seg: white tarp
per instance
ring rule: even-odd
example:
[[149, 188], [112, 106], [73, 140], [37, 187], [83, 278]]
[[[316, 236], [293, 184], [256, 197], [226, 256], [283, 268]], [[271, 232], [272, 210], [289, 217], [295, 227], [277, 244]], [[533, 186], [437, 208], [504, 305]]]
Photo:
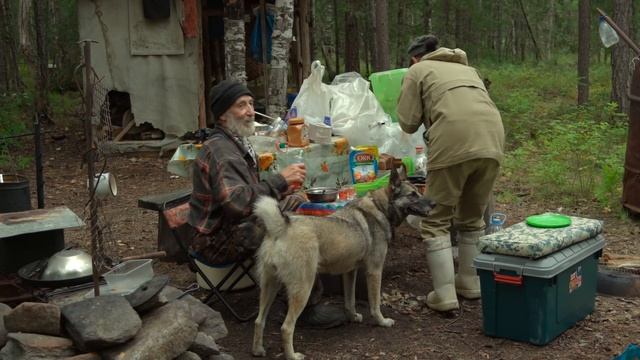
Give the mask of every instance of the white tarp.
[[[92, 46], [92, 65], [101, 80], [100, 84], [107, 89], [130, 93], [132, 109], [136, 124], [147, 122], [168, 134], [178, 136], [198, 128], [199, 103], [203, 100], [203, 82], [200, 67], [202, 56], [199, 38], [183, 38], [179, 22], [181, 17], [180, 8], [176, 6], [176, 0], [172, 1], [171, 18], [164, 20], [147, 21], [142, 14], [142, 0], [79, 0], [78, 5], [79, 35], [81, 40], [90, 39], [99, 42]], [[148, 45], [145, 51], [161, 55], [133, 55], [144, 47], [140, 41], [147, 41]], [[134, 36], [130, 36], [130, 31], [136, 29], [141, 31]], [[162, 42], [167, 45], [163, 49]]]

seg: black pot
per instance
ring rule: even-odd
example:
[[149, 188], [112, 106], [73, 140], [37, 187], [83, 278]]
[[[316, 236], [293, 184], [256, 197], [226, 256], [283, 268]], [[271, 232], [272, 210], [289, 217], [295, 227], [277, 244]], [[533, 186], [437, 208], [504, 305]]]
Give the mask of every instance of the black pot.
[[28, 179], [26, 177], [18, 175], [11, 175], [3, 174], [0, 183], [0, 213], [17, 212], [31, 210], [29, 183]]

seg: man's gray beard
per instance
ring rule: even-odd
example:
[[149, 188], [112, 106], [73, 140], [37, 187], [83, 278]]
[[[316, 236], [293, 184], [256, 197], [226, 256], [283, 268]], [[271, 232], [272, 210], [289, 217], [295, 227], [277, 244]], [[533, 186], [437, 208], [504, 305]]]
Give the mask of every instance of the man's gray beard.
[[233, 134], [237, 136], [244, 137], [248, 137], [254, 135], [255, 131], [254, 117], [249, 117], [244, 119], [240, 118], [236, 118], [229, 114], [228, 114], [226, 119], [226, 126], [229, 131]]

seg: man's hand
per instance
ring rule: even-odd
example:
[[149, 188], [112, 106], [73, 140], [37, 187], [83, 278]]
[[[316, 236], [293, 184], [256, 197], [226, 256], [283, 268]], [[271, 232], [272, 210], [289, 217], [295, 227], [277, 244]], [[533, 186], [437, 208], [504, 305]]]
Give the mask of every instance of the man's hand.
[[302, 162], [297, 164], [293, 164], [288, 166], [284, 169], [280, 173], [285, 179], [287, 183], [290, 187], [293, 185], [298, 185], [298, 187], [304, 182], [306, 175], [306, 171], [305, 166]]

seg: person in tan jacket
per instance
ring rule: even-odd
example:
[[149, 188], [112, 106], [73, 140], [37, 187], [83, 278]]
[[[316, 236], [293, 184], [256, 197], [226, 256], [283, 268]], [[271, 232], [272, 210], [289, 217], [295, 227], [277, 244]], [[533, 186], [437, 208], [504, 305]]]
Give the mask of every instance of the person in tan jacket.
[[[423, 135], [428, 153], [427, 194], [437, 202], [437, 206], [428, 217], [421, 220], [421, 234], [427, 246], [427, 258], [434, 289], [427, 297], [427, 306], [438, 311], [447, 311], [459, 308], [456, 293], [466, 298], [477, 299], [481, 296], [479, 279], [473, 267], [473, 258], [478, 254], [477, 243], [485, 228], [483, 214], [488, 202], [503, 159], [504, 141], [504, 131], [500, 113], [491, 99], [477, 71], [468, 65], [466, 54], [463, 50], [438, 47], [438, 39], [432, 35], [423, 35], [414, 40], [408, 50], [412, 63], [403, 80], [401, 93], [398, 100], [397, 112], [400, 126], [406, 133], [415, 133], [422, 123], [427, 130]], [[453, 220], [459, 230], [459, 273], [455, 276], [449, 229]]]

